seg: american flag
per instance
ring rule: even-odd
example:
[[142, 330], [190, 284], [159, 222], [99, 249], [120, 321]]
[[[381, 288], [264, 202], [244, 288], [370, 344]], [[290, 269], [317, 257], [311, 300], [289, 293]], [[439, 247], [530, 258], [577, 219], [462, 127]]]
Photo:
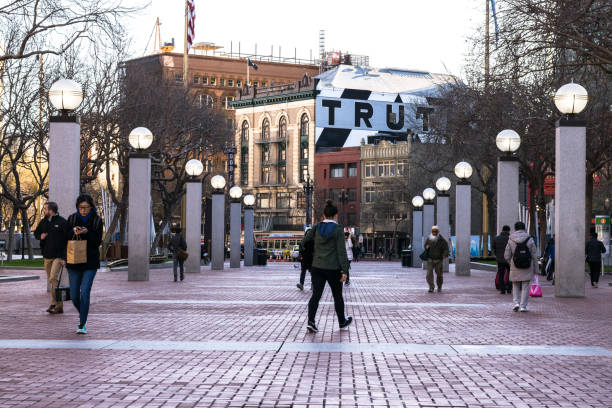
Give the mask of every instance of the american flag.
[[187, 0], [187, 8], [186, 12], [188, 17], [187, 30], [187, 50], [189, 51], [193, 42], [194, 38], [194, 32], [195, 16], [196, 18], [195, 11], [195, 0]]

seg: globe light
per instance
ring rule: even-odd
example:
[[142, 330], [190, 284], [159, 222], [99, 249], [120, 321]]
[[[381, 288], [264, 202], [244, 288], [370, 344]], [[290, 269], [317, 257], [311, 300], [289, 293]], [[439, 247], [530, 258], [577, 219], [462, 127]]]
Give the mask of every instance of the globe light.
[[201, 175], [203, 171], [203, 165], [200, 160], [196, 159], [192, 159], [187, 162], [185, 166], [185, 170], [188, 175], [192, 177], [196, 177]]
[[58, 81], [54, 82], [48, 92], [48, 97], [51, 103], [56, 109], [70, 111], [75, 110], [81, 103], [83, 99], [83, 92], [79, 83], [69, 79], [59, 79]]
[[435, 190], [432, 188], [426, 188], [423, 192], [423, 197], [426, 201], [430, 201], [434, 199], [436, 194]]
[[241, 198], [242, 194], [242, 189], [238, 186], [234, 186], [230, 188], [229, 193], [230, 197], [237, 200]]
[[246, 206], [253, 206], [255, 203], [255, 196], [251, 194], [247, 194], [246, 196], [245, 194], [243, 201]]
[[459, 179], [466, 180], [472, 175], [472, 166], [468, 163], [464, 161], [462, 161], [457, 164], [454, 169], [455, 174]]
[[584, 109], [588, 101], [588, 94], [585, 88], [578, 84], [573, 83], [569, 83], [558, 89], [554, 97], [554, 102], [558, 110], [563, 114], [578, 114]]
[[440, 192], [444, 193], [451, 189], [451, 180], [446, 177], [440, 177], [436, 182], [436, 187]]
[[510, 153], [517, 151], [521, 143], [521, 139], [517, 132], [513, 130], [509, 129], [505, 129], [498, 133], [496, 140], [496, 145], [499, 150], [503, 152]]
[[151, 146], [153, 140], [153, 136], [152, 132], [148, 129], [144, 127], [137, 127], [130, 132], [128, 139], [131, 146], [135, 149], [140, 150], [144, 150]]
[[215, 175], [215, 176], [211, 178], [211, 184], [214, 189], [218, 189], [219, 190], [224, 188], [226, 183], [226, 182], [225, 178], [221, 175]]
[[424, 202], [424, 201], [423, 197], [419, 196], [416, 196], [412, 198], [412, 204], [415, 208], [419, 208], [423, 206]]

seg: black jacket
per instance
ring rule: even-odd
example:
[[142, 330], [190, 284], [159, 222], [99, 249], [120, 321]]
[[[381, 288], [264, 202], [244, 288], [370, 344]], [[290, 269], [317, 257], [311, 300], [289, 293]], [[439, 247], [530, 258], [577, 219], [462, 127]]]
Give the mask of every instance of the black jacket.
[[[87, 242], [87, 262], [79, 264], [67, 264], [67, 268], [79, 270], [98, 269], [100, 268], [100, 246], [102, 241], [103, 231], [103, 224], [95, 209], [92, 209], [93, 213], [85, 225], [77, 213], [74, 213], [69, 216], [65, 224], [64, 235], [66, 242], [73, 239], [74, 235], [73, 229], [75, 226], [79, 226], [87, 228], [87, 233], [80, 235], [81, 239], [85, 239]], [[66, 250], [62, 258], [66, 259]]]
[[299, 248], [300, 258], [301, 263], [309, 269], [312, 265], [314, 253], [314, 240], [308, 242], [304, 243], [300, 242]]
[[187, 245], [185, 239], [182, 235], [181, 233], [175, 233], [170, 239], [168, 245], [168, 249], [173, 253], [177, 253], [179, 248], [185, 251], [187, 250]]
[[[64, 236], [64, 229], [66, 221], [64, 218], [56, 214], [50, 220], [46, 217], [41, 220], [35, 230], [34, 233], [36, 239], [40, 240], [40, 246], [43, 257], [48, 259], [63, 258], [66, 250], [65, 246], [66, 242]], [[40, 239], [43, 232], [48, 234], [45, 239]]]
[[587, 262], [600, 262], [602, 258], [601, 254], [606, 252], [605, 246], [602, 242], [597, 240], [596, 238], [593, 238], [586, 243], [585, 251], [587, 258]]
[[507, 263], [504, 257], [506, 247], [508, 243], [510, 233], [501, 231], [503, 232], [494, 238], [492, 245], [493, 252], [495, 253], [496, 259], [498, 263]]

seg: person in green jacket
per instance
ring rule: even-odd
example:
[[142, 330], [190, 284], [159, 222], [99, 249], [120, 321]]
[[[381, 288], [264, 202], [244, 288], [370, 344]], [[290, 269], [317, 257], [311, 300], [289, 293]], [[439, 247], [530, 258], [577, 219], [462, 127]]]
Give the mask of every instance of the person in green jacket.
[[353, 317], [344, 317], [344, 301], [342, 295], [343, 282], [346, 280], [349, 268], [349, 263], [345, 247], [343, 227], [337, 223], [338, 210], [331, 200], [327, 200], [323, 211], [324, 219], [307, 232], [303, 240], [302, 246], [314, 240], [314, 253], [311, 271], [312, 295], [308, 305], [308, 315], [307, 330], [311, 333], [316, 333], [318, 329], [315, 322], [315, 318], [318, 307], [326, 282], [329, 284], [334, 300], [335, 309], [341, 329], [348, 327], [353, 321]]

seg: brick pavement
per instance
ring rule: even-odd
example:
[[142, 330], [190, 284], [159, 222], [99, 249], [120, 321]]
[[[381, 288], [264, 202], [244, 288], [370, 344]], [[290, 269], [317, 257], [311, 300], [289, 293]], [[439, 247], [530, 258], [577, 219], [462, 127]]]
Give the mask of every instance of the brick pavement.
[[[354, 264], [351, 286], [344, 290], [348, 313], [354, 316], [357, 322], [346, 331], [338, 330], [330, 294], [326, 289], [318, 315], [319, 333], [310, 336], [305, 329], [305, 313], [310, 291], [300, 292], [295, 287], [299, 272], [287, 263], [237, 270], [211, 271], [203, 266], [201, 274], [187, 275], [185, 283], [171, 283], [171, 270], [152, 270], [150, 282], [127, 282], [126, 271], [98, 273], [94, 285], [87, 337], [73, 334], [79, 317], [69, 304], [64, 315], [50, 316], [44, 312], [48, 298], [44, 290], [44, 280], [0, 284], [0, 341], [14, 340], [13, 345], [26, 344], [24, 340], [69, 340], [68, 345], [90, 340], [145, 341], [140, 349], [0, 348], [0, 406], [72, 407], [91, 406], [140, 407], [242, 406], [319, 407], [325, 406], [394, 407], [608, 407], [612, 406], [612, 357], [588, 352], [578, 356], [562, 346], [582, 346], [584, 350], [612, 350], [612, 288], [607, 275], [596, 290], [587, 287], [585, 299], [554, 299], [553, 288], [544, 282], [544, 298], [530, 299], [529, 314], [512, 313], [511, 295], [500, 295], [493, 289], [493, 272], [473, 271], [471, 278], [446, 274], [443, 293], [427, 293], [423, 270], [399, 268], [397, 264], [364, 262]], [[520, 355], [503, 348], [487, 348], [483, 345], [526, 345]], [[335, 345], [350, 347], [349, 352], [321, 351]], [[190, 349], [183, 340], [207, 345], [202, 349]], [[404, 351], [390, 347], [411, 346], [420, 346], [414, 351]], [[481, 345], [470, 353], [457, 345]], [[530, 346], [555, 346], [536, 353]], [[242, 346], [235, 351], [225, 351], [232, 342]], [[159, 350], [147, 349], [153, 344], [161, 345]], [[154, 303], [162, 299], [172, 303]]]

